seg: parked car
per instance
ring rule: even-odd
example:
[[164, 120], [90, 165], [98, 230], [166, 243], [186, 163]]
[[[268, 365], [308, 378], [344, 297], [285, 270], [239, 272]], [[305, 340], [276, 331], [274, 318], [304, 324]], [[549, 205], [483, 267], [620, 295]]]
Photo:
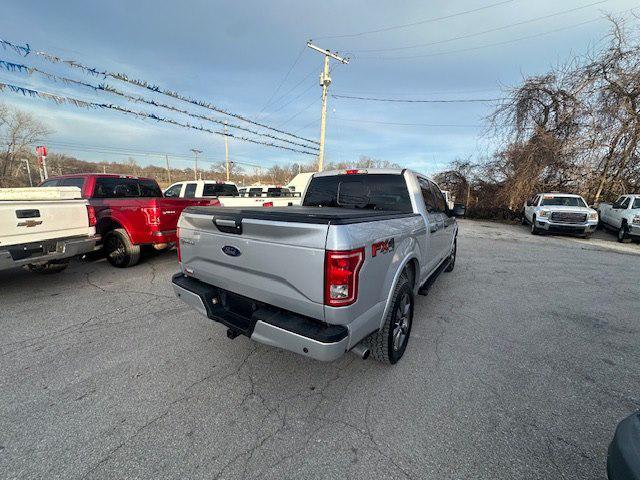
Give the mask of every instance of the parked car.
[[620, 422], [616, 429], [614, 437], [608, 449], [607, 462], [607, 474], [609, 480], [640, 480], [640, 412], [635, 412]]
[[170, 198], [198, 198], [227, 196], [236, 198], [239, 194], [238, 189], [235, 183], [211, 180], [199, 180], [197, 181], [187, 181], [177, 182], [168, 187], [164, 192], [164, 196]]
[[217, 199], [164, 198], [158, 183], [152, 179], [125, 175], [105, 174], [80, 174], [49, 178], [41, 187], [73, 184], [81, 189], [83, 197], [87, 199], [95, 214], [97, 221], [96, 230], [102, 237], [102, 244], [109, 262], [116, 267], [129, 267], [138, 263], [142, 246], [148, 245], [159, 251], [167, 249], [177, 240], [176, 225], [179, 217], [185, 207], [193, 205], [220, 205]]
[[457, 216], [464, 210], [450, 211], [438, 186], [421, 174], [399, 169], [337, 171], [317, 173], [311, 179], [301, 206], [281, 208], [227, 208], [192, 207], [185, 210], [179, 222], [179, 259], [181, 271], [172, 278], [175, 294], [203, 315], [226, 326], [230, 339], [242, 334], [258, 342], [282, 348], [320, 360], [334, 360], [350, 350], [365, 358], [370, 354], [378, 360], [393, 364], [403, 357], [411, 331], [415, 293], [423, 293], [440, 272], [453, 270], [457, 251]]
[[579, 234], [588, 239], [598, 226], [598, 215], [597, 211], [589, 207], [581, 196], [567, 193], [540, 193], [525, 202], [522, 223], [531, 225], [531, 233], [535, 235], [544, 232], [553, 232]]
[[606, 203], [602, 203], [598, 206], [598, 210], [601, 224], [606, 228], [616, 231], [620, 242], [627, 242], [631, 241], [633, 237], [640, 238], [640, 194], [621, 195], [613, 204]]
[[0, 189], [0, 270], [23, 266], [27, 266], [30, 270], [40, 273], [56, 273], [66, 269], [71, 258], [94, 250], [99, 239], [96, 235], [96, 219], [94, 209], [82, 198], [80, 189], [76, 187], [62, 187], [58, 188], [10, 188]]

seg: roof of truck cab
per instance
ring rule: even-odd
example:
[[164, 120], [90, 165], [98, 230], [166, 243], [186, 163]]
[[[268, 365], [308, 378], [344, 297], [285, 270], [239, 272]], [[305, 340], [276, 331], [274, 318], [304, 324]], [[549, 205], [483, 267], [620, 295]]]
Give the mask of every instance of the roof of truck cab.
[[54, 176], [50, 176], [45, 180], [51, 180], [65, 178], [90, 177], [98, 177], [121, 178], [127, 178], [147, 180], [156, 180], [149, 177], [143, 177], [139, 176], [122, 174], [98, 173], [77, 173], [75, 174], [70, 174]]
[[357, 174], [400, 174], [404, 173], [408, 169], [394, 168], [348, 168], [350, 169], [333, 170], [314, 173], [314, 177], [328, 176], [343, 175], [348, 173], [346, 172], [357, 172]]

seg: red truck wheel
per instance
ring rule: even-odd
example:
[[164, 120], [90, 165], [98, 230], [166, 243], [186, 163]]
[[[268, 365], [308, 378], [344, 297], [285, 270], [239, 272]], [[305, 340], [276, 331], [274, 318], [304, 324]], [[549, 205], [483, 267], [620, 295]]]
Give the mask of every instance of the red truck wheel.
[[124, 229], [115, 229], [105, 234], [104, 244], [107, 260], [114, 266], [120, 268], [124, 268], [136, 265], [139, 261], [140, 257], [140, 245], [136, 245], [132, 244], [127, 233]]

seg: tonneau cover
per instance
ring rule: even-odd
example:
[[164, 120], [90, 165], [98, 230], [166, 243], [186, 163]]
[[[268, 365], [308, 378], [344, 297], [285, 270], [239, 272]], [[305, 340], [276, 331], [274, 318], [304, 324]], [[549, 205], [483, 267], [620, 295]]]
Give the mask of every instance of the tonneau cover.
[[249, 219], [301, 223], [328, 224], [338, 225], [343, 224], [361, 223], [394, 218], [412, 217], [419, 214], [393, 211], [354, 209], [323, 207], [307, 207], [303, 206], [240, 208], [197, 206], [186, 208], [184, 211], [192, 214], [211, 215], [218, 218], [241, 219], [245, 218]]

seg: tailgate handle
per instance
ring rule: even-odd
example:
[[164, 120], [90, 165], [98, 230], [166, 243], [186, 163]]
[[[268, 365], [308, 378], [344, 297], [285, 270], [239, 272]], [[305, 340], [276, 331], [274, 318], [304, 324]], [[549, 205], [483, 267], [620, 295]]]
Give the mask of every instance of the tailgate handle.
[[36, 218], [40, 217], [40, 213], [39, 210], [35, 209], [26, 209], [22, 210], [17, 210], [15, 211], [16, 215], [16, 217], [20, 219], [25, 218]]
[[217, 226], [218, 230], [224, 233], [238, 234], [242, 234], [242, 224], [241, 220], [232, 219], [214, 218], [213, 223]]

